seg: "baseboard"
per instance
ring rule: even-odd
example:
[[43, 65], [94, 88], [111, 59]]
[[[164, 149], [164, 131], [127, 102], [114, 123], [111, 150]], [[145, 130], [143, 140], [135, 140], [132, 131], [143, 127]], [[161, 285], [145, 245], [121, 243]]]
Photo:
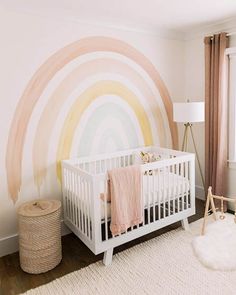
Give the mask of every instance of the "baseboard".
[[[236, 213], [235, 206], [233, 202], [226, 202], [228, 203], [227, 206], [229, 207], [227, 207], [231, 214], [232, 212], [232, 214]], [[231, 196], [229, 195], [226, 197], [230, 198], [234, 198], [232, 199], [236, 198], [235, 196]]]
[[16, 233], [15, 235], [9, 236], [2, 239], [0, 239], [0, 257], [13, 253], [18, 251], [18, 236]]
[[[0, 257], [8, 255], [18, 251], [19, 250], [18, 241], [18, 234], [14, 234], [16, 235], [13, 235], [0, 239]], [[67, 226], [65, 225], [63, 221], [61, 221], [61, 235], [63, 236], [68, 234], [71, 232]]]
[[197, 199], [204, 200], [204, 201], [206, 200], [205, 195], [204, 187], [196, 185], [195, 188], [195, 194]]
[[63, 220], [61, 222], [61, 235], [63, 236], [68, 234], [72, 232], [71, 231], [65, 224]]
[[[14, 234], [16, 235], [9, 236], [2, 239], [0, 239], [0, 257], [17, 252], [19, 248], [18, 245], [18, 234]], [[205, 200], [205, 197], [204, 188], [200, 186], [196, 185], [195, 188], [196, 198], [203, 200]], [[69, 234], [71, 232], [67, 226], [65, 225], [63, 221], [61, 223], [62, 232], [62, 236]]]

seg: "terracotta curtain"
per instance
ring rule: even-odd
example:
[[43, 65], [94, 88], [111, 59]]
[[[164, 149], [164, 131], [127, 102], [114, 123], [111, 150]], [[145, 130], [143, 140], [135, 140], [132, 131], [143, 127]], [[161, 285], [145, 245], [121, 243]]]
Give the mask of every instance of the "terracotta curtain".
[[227, 71], [227, 60], [225, 56], [225, 50], [228, 46], [228, 39], [225, 33], [215, 34], [213, 37], [205, 37], [204, 41], [205, 45], [205, 184], [206, 191], [209, 186], [212, 186], [213, 194], [221, 195], [225, 195], [226, 191], [227, 157], [227, 99], [226, 83], [227, 79], [226, 75]]

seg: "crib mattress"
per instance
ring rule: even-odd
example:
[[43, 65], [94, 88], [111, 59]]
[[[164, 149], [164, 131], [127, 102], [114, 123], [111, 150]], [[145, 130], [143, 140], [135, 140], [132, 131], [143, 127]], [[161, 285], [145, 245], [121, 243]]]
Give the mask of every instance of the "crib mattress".
[[[173, 173], [165, 174], [160, 172], [160, 176], [156, 175], [151, 176], [143, 175], [143, 191], [144, 207], [147, 208], [150, 206], [161, 204], [170, 200], [173, 200], [182, 196], [187, 195], [190, 188], [190, 184], [188, 179], [182, 176]], [[105, 217], [105, 210], [107, 210], [107, 218], [111, 218], [111, 206], [110, 202], [106, 202], [101, 199], [101, 219], [103, 220]]]

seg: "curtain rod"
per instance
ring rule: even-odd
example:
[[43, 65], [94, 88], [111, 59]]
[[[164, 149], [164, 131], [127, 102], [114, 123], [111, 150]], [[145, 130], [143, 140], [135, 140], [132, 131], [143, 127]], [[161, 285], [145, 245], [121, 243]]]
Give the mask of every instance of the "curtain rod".
[[[232, 31], [234, 32], [227, 33], [226, 36], [236, 35], [236, 31]], [[211, 39], [213, 39], [213, 36], [215, 35], [210, 35]], [[217, 34], [217, 33], [216, 32], [216, 34]]]
[[227, 36], [236, 35], [236, 31], [229, 33], [226, 34]]

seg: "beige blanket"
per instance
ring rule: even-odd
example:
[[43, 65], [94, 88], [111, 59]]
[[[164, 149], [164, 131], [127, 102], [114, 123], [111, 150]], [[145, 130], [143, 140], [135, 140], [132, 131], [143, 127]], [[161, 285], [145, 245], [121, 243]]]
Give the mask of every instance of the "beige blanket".
[[131, 166], [123, 168], [119, 168], [108, 171], [109, 183], [109, 191], [111, 199], [111, 223], [110, 228], [113, 235], [117, 235], [122, 233], [132, 226], [137, 225], [143, 222], [143, 214], [142, 189], [142, 179], [140, 166]]

